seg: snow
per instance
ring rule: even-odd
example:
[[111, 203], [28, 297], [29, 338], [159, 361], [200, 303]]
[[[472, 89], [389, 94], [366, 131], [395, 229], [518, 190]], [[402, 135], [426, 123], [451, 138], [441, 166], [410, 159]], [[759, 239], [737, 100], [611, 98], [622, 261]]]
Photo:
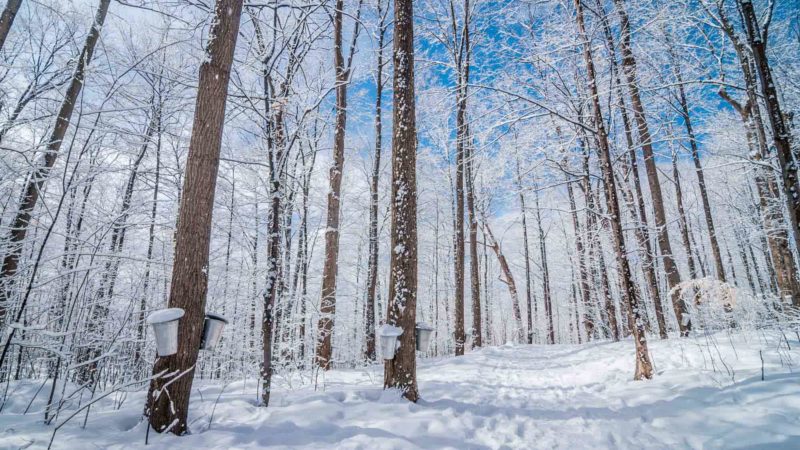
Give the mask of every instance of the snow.
[[[270, 408], [258, 408], [255, 379], [226, 385], [195, 382], [190, 415], [192, 434], [182, 437], [150, 433], [148, 449], [266, 448], [353, 449], [473, 448], [477, 449], [568, 448], [800, 448], [800, 379], [793, 366], [800, 356], [798, 335], [775, 332], [719, 333], [683, 339], [649, 341], [657, 373], [652, 381], [633, 381], [633, 343], [629, 340], [617, 343], [598, 342], [582, 345], [508, 345], [482, 349], [460, 357], [419, 361], [418, 375], [422, 398], [416, 405], [401, 399], [397, 391], [382, 389], [382, 365], [352, 370], [335, 370], [321, 375], [316, 392], [313, 385], [287, 387], [286, 379], [278, 379]], [[83, 413], [59, 430], [52, 448], [144, 448], [145, 424], [139, 421], [145, 393], [140, 390], [126, 395], [112, 395], [94, 405], [83, 430]], [[41, 381], [12, 384], [8, 403], [0, 416], [0, 448], [46, 448], [54, 427], [41, 424], [46, 387], [23, 415]]]
[[147, 320], [147, 324], [152, 324], [163, 323], [172, 321], [177, 320], [184, 316], [185, 312], [182, 308], [168, 308], [156, 311], [148, 315]]

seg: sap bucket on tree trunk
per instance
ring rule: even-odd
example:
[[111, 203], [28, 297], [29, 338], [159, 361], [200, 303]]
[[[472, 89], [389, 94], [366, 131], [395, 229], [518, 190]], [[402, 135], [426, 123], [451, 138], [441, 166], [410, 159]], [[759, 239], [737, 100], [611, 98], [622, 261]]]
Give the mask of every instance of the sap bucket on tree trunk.
[[386, 324], [384, 324], [379, 328], [378, 333], [380, 340], [381, 355], [384, 360], [390, 360], [394, 359], [396, 349], [399, 342], [398, 338], [402, 335], [403, 331], [402, 328]]
[[211, 313], [206, 313], [205, 318], [200, 347], [200, 350], [213, 350], [220, 341], [225, 327], [228, 323], [228, 320], [219, 314]]
[[184, 316], [185, 312], [182, 308], [169, 308], [152, 312], [147, 319], [147, 323], [152, 326], [154, 332], [156, 343], [156, 348], [158, 356], [169, 356], [177, 353], [178, 347], [178, 328], [179, 320]]
[[416, 351], [427, 352], [429, 347], [432, 335], [434, 328], [430, 325], [424, 322], [417, 323], [415, 328], [416, 338]]

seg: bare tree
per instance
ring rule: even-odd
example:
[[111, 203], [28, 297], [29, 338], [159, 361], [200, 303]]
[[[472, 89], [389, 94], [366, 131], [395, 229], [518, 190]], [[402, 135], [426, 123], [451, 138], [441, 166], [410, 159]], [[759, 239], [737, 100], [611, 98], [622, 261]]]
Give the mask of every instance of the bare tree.
[[[798, 173], [797, 164], [791, 148], [791, 133], [786, 124], [766, 51], [769, 30], [775, 3], [770, 1], [764, 26], [762, 31], [751, 0], [738, 0], [740, 6], [750, 48], [760, 82], [761, 92], [766, 104], [767, 114], [771, 128], [773, 141], [781, 170], [791, 231], [798, 248], [800, 248], [800, 229], [798, 229], [798, 222], [800, 215], [800, 192], [798, 192]], [[791, 302], [795, 306], [800, 306], [800, 296], [794, 295]]]
[[[472, 307], [473, 331], [472, 348], [483, 346], [482, 332], [482, 321], [480, 291], [480, 280], [478, 246], [477, 238], [478, 224], [476, 210], [475, 187], [474, 158], [475, 158], [473, 145], [469, 142], [466, 146], [465, 151], [465, 177], [467, 208], [469, 227], [470, 269], [470, 280]], [[469, 137], [469, 130], [467, 134]]]
[[394, 359], [385, 361], [384, 387], [399, 389], [405, 398], [413, 402], [419, 399], [416, 375], [416, 338], [415, 334], [417, 287], [417, 235], [416, 160], [417, 144], [415, 108], [413, 8], [413, 0], [395, 0], [394, 4], [393, 85], [393, 155], [391, 211], [391, 256], [387, 324], [401, 328], [403, 332], [399, 338], [400, 344]]
[[522, 186], [522, 179], [519, 160], [519, 156], [517, 153], [516, 158], [516, 180], [519, 193], [520, 210], [523, 233], [523, 254], [525, 261], [526, 294], [527, 318], [527, 344], [533, 344], [534, 330], [533, 326], [536, 304], [533, 298], [533, 287], [531, 275], [530, 251], [529, 246], [527, 219], [527, 212], [526, 208], [525, 197]]
[[154, 377], [148, 394], [146, 412], [151, 427], [158, 432], [170, 432], [181, 436], [188, 431], [187, 419], [190, 393], [202, 335], [197, 331], [203, 328], [208, 280], [208, 267], [213, 205], [217, 177], [229, 79], [242, 11], [242, 0], [217, 0], [207, 50], [207, 57], [200, 66], [193, 130], [190, 142], [176, 232], [175, 255], [168, 307], [183, 308], [186, 312], [179, 325], [179, 352], [174, 355], [157, 358], [153, 370]]
[[367, 283], [366, 314], [366, 343], [365, 360], [374, 361], [376, 357], [375, 344], [375, 301], [378, 272], [378, 258], [379, 250], [378, 233], [379, 181], [382, 146], [382, 99], [384, 83], [383, 74], [384, 64], [384, 47], [389, 24], [387, 23], [388, 5], [384, 5], [384, 0], [377, 0], [377, 13], [379, 17], [377, 59], [375, 75], [376, 79], [375, 122], [375, 147], [370, 188], [370, 210], [369, 247]]
[[521, 315], [518, 292], [513, 274], [499, 244], [493, 235], [486, 219], [484, 218], [483, 223], [483, 227], [488, 244], [493, 250], [497, 258], [502, 270], [503, 276], [501, 280], [508, 288], [512, 303], [512, 307], [516, 326], [518, 342], [525, 342], [525, 333]]
[[13, 23], [22, 3], [22, 0], [8, 0], [0, 18], [0, 50], [2, 50]]
[[[620, 46], [622, 57], [622, 66], [626, 79], [638, 132], [639, 142], [642, 149], [647, 177], [651, 196], [659, 247], [665, 271], [667, 276], [668, 288], [672, 289], [680, 283], [680, 274], [674, 259], [670, 242], [663, 199], [652, 144], [652, 139], [639, 90], [636, 61], [631, 46], [631, 35], [629, 18], [625, 9], [624, 0], [613, 0], [620, 20], [621, 36]], [[686, 313], [686, 306], [678, 292], [674, 291], [672, 295], [672, 302], [681, 335], [686, 337], [691, 329], [691, 322], [689, 317]]]
[[355, 18], [355, 27], [347, 60], [345, 60], [343, 45], [344, 5], [343, 0], [336, 0], [333, 17], [334, 35], [334, 61], [336, 72], [336, 122], [334, 132], [333, 162], [329, 174], [330, 182], [327, 205], [327, 226], [325, 232], [325, 256], [323, 269], [318, 337], [316, 352], [318, 365], [325, 370], [330, 369], [332, 353], [332, 340], [336, 303], [336, 283], [338, 271], [340, 207], [341, 185], [344, 165], [345, 138], [347, 118], [347, 89], [350, 82], [352, 63], [360, 27], [361, 0]]
[[636, 361], [635, 380], [652, 378], [653, 369], [648, 350], [644, 327], [641, 316], [640, 306], [628, 260], [618, 201], [608, 140], [601, 109], [594, 64], [592, 56], [591, 43], [587, 36], [584, 20], [583, 7], [581, 0], [574, 0], [579, 41], [583, 43], [583, 50], [593, 110], [593, 124], [595, 128], [603, 177], [605, 181], [605, 191], [615, 249], [615, 253], [622, 286], [621, 295], [628, 305], [629, 313], [632, 317], [630, 321], [634, 326], [632, 331], [636, 348]]
[[71, 117], [83, 86], [86, 69], [92, 58], [111, 0], [100, 0], [93, 22], [79, 57], [69, 86], [60, 107], [53, 130], [48, 141], [43, 159], [29, 176], [22, 194], [17, 213], [11, 225], [11, 229], [0, 275], [0, 325], [4, 324], [8, 308], [8, 299], [13, 278], [17, 271], [22, 243], [26, 237], [32, 214], [38, 202], [42, 188], [49, 176], [69, 127]]

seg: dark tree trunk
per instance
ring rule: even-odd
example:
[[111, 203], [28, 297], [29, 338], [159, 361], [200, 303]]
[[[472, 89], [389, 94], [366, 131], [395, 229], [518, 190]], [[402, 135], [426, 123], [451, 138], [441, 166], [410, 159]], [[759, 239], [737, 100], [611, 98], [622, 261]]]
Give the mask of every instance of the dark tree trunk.
[[605, 181], [606, 199], [608, 206], [618, 268], [620, 275], [622, 287], [621, 295], [628, 305], [631, 318], [630, 322], [634, 325], [633, 332], [636, 350], [636, 362], [635, 379], [648, 379], [652, 377], [653, 370], [646, 339], [639, 302], [629, 264], [621, 221], [621, 217], [615, 184], [610, 150], [601, 108], [594, 65], [591, 50], [591, 44], [586, 33], [581, 0], [574, 0], [577, 13], [576, 17], [579, 39], [583, 44], [583, 50], [590, 90], [594, 118], [593, 122], [596, 129], [599, 154], [603, 176]]
[[[725, 271], [720, 250], [715, 225], [713, 219], [710, 201], [708, 195], [704, 173], [699, 153], [696, 136], [693, 128], [682, 76], [680, 65], [673, 53], [674, 49], [672, 46], [669, 47], [672, 58], [672, 64], [678, 85], [678, 98], [680, 106], [680, 111], [686, 130], [691, 150], [691, 154], [694, 165], [701, 197], [704, 215], [709, 236], [712, 253], [715, 263], [716, 274], [719, 281], [725, 282], [726, 278]], [[694, 279], [696, 275], [695, 269], [690, 266], [690, 270]], [[688, 261], [692, 261], [691, 253], [689, 253]], [[676, 178], [676, 187], [680, 185]], [[685, 238], [684, 242], [689, 242]]]
[[555, 335], [554, 316], [551, 291], [550, 286], [550, 277], [547, 253], [546, 238], [542, 224], [538, 190], [538, 185], [534, 184], [535, 196], [534, 196], [536, 220], [538, 235], [542, 271], [543, 283], [543, 295], [546, 319], [547, 321], [547, 344], [555, 344]]
[[525, 260], [526, 302], [527, 310], [526, 318], [527, 320], [527, 344], [533, 344], [534, 330], [533, 323], [534, 315], [533, 304], [534, 306], [533, 291], [533, 287], [531, 275], [529, 243], [527, 221], [527, 214], [525, 202], [525, 196], [523, 191], [519, 159], [517, 154], [516, 171], [517, 187], [519, 191], [520, 210], [523, 233], [523, 253]]
[[14, 21], [17, 13], [21, 6], [22, 0], [8, 0], [0, 18], [0, 50], [4, 49], [4, 45]]
[[[668, 230], [664, 205], [652, 144], [651, 136], [638, 86], [636, 61], [631, 48], [630, 24], [628, 16], [625, 10], [624, 0], [614, 0], [620, 20], [622, 38], [620, 44], [622, 56], [622, 66], [627, 82], [640, 142], [644, 158], [646, 172], [650, 189], [657, 232], [657, 239], [663, 262], [663, 268], [666, 273], [668, 288], [671, 290], [680, 283], [680, 275], [672, 253]], [[687, 336], [691, 329], [691, 323], [689, 317], [686, 313], [686, 307], [679, 293], [676, 291], [672, 293], [672, 303], [682, 337]]]
[[650, 296], [654, 304], [659, 335], [663, 339], [668, 337], [659, 284], [650, 237], [650, 228], [644, 200], [638, 166], [638, 160], [634, 143], [632, 129], [622, 89], [622, 84], [618, 68], [616, 46], [607, 18], [600, 0], [596, 0], [598, 10], [603, 11], [601, 18], [604, 34], [610, 55], [609, 59], [615, 84], [615, 91], [624, 130], [625, 140], [628, 152], [626, 166], [623, 170], [627, 176], [631, 174], [637, 202], [633, 203], [632, 195], [623, 183], [622, 192], [634, 218], [638, 218], [635, 234], [641, 248], [643, 262], [642, 267]]
[[[766, 52], [766, 31], [763, 35], [751, 0], [739, 0], [740, 5], [750, 47], [760, 81], [761, 93], [765, 101], [774, 144], [782, 175], [791, 233], [797, 247], [800, 248], [800, 231], [798, 227], [798, 219], [800, 215], [800, 194], [798, 190], [797, 164], [794, 160], [791, 147], [791, 134], [785, 123], [775, 84]], [[794, 295], [792, 299], [792, 305], [800, 307], [800, 296]]]
[[512, 307], [517, 330], [516, 337], [520, 343], [525, 341], [524, 328], [521, 315], [518, 292], [514, 278], [509, 265], [503, 253], [499, 244], [495, 238], [485, 218], [483, 221], [483, 228], [488, 239], [488, 244], [494, 251], [503, 272], [503, 277], [502, 281], [507, 285], [512, 301]]
[[393, 95], [393, 157], [391, 211], [391, 247], [390, 280], [387, 319], [387, 324], [401, 328], [403, 332], [399, 338], [400, 344], [394, 359], [385, 361], [384, 387], [399, 389], [408, 400], [416, 402], [419, 397], [416, 375], [416, 338], [415, 334], [417, 287], [417, 236], [416, 159], [417, 143], [415, 110], [413, 0], [394, 0], [394, 38], [393, 61], [394, 66]]
[[146, 414], [154, 430], [182, 435], [188, 431], [187, 415], [192, 382], [199, 349], [205, 311], [208, 277], [208, 264], [213, 205], [223, 128], [229, 78], [242, 10], [242, 0], [217, 0], [210, 35], [214, 37], [206, 50], [207, 56], [200, 68], [193, 129], [191, 137], [177, 225], [174, 262], [169, 307], [184, 308], [186, 314], [180, 321], [178, 334], [179, 350], [177, 354], [156, 359], [153, 370], [155, 377], [150, 385]]
[[456, 356], [463, 355], [466, 339], [464, 319], [465, 242], [464, 227], [464, 178], [465, 164], [468, 141], [467, 110], [467, 103], [469, 75], [469, 0], [464, 0], [464, 21], [462, 35], [460, 39], [453, 4], [450, 3], [453, 39], [458, 41], [459, 46], [455, 52], [454, 56], [457, 73], [456, 100], [457, 104], [456, 119], [456, 169], [455, 192], [456, 201], [455, 210], [455, 301], [454, 305], [455, 321], [454, 339]]
[[378, 272], [378, 256], [379, 252], [378, 231], [378, 217], [379, 197], [378, 193], [382, 145], [382, 111], [383, 75], [383, 51], [386, 32], [388, 28], [386, 24], [386, 14], [383, 9], [383, 0], [378, 0], [377, 6], [379, 19], [378, 34], [378, 48], [376, 72], [375, 134], [375, 148], [370, 189], [370, 218], [366, 308], [366, 328], [365, 332], [366, 342], [365, 359], [373, 363], [376, 359], [375, 310], [375, 301]]
[[[595, 325], [592, 316], [591, 288], [589, 278], [589, 274], [587, 269], [586, 252], [583, 240], [583, 233], [579, 219], [572, 182], [567, 174], [567, 190], [575, 237], [576, 255], [578, 259], [579, 269], [580, 293], [584, 308], [583, 322], [587, 340], [591, 340], [594, 334]], [[527, 234], [524, 228], [524, 221], [523, 224], [523, 233]], [[524, 236], [526, 241], [528, 239]]]
[[322, 278], [321, 299], [316, 353], [318, 365], [324, 370], [330, 370], [332, 355], [332, 341], [336, 304], [336, 292], [338, 269], [341, 187], [344, 165], [345, 138], [347, 118], [347, 89], [350, 79], [350, 69], [360, 25], [359, 19], [361, 8], [360, 2], [355, 20], [355, 28], [347, 62], [345, 59], [343, 45], [343, 32], [344, 4], [343, 0], [336, 0], [334, 15], [334, 64], [336, 72], [336, 117], [333, 146], [333, 163], [329, 172], [329, 189], [327, 199], [327, 217], [325, 235], [325, 254]]
[[[780, 196], [779, 187], [770, 168], [756, 167], [755, 181], [764, 228], [768, 245], [771, 267], [774, 271], [776, 285], [781, 298], [800, 299], [800, 282], [797, 277], [795, 256], [790, 247], [790, 238], [780, 206]], [[756, 95], [755, 76], [750, 59], [741, 43], [734, 41], [744, 78], [748, 99], [744, 105], [732, 98], [723, 87], [718, 94], [738, 112], [745, 128], [750, 155], [757, 161], [762, 161], [770, 156]]]
[[322, 278], [320, 313], [318, 328], [318, 339], [316, 351], [318, 364], [324, 371], [330, 368], [332, 353], [332, 339], [336, 302], [336, 286], [338, 270], [340, 201], [344, 159], [347, 104], [347, 82], [349, 75], [345, 67], [343, 44], [343, 0], [336, 0], [334, 15], [334, 63], [336, 71], [336, 119], [333, 146], [333, 163], [329, 172], [330, 182], [327, 203], [327, 218], [325, 234], [325, 254]]
[[469, 143], [466, 147], [465, 179], [466, 183], [467, 208], [469, 224], [470, 273], [471, 283], [470, 281], [472, 306], [473, 332], [472, 348], [483, 346], [482, 332], [482, 315], [480, 293], [480, 279], [477, 235], [478, 223], [476, 215], [474, 177], [474, 155], [472, 146]]
[[[694, 252], [689, 235], [688, 222], [683, 202], [683, 196], [680, 181], [680, 175], [677, 163], [677, 153], [673, 150], [672, 161], [673, 175], [675, 187], [679, 222], [679, 227], [684, 247], [687, 257], [687, 261], [690, 275], [692, 279], [698, 279], [698, 274], [694, 262]], [[721, 253], [718, 262], [721, 263]]]

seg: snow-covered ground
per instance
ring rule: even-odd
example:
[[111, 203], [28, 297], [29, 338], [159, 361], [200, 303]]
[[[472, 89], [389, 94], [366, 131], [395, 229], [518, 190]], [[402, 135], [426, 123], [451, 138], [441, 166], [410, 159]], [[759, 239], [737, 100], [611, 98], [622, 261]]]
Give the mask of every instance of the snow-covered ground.
[[[148, 449], [358, 448], [362, 449], [429, 448], [475, 449], [560, 448], [800, 448], [800, 377], [794, 365], [800, 360], [800, 343], [796, 334], [750, 332], [731, 335], [725, 333], [650, 343], [657, 376], [651, 381], [632, 382], [632, 342], [546, 346], [500, 346], [472, 352], [463, 357], [422, 361], [418, 370], [422, 400], [414, 405], [381, 388], [382, 372], [378, 365], [365, 370], [337, 370], [320, 377], [316, 392], [311, 385], [289, 387], [288, 379], [273, 395], [273, 404], [267, 409], [256, 407], [255, 382], [200, 386], [192, 395], [192, 435], [179, 437], [150, 434]], [[57, 431], [53, 449], [144, 448], [146, 426], [139, 421], [144, 393], [129, 393], [118, 410], [120, 395], [110, 396], [93, 407], [84, 430], [82, 414]], [[43, 398], [38, 398], [22, 415], [38, 385], [11, 386], [12, 399], [0, 416], [0, 448], [45, 448], [54, 428], [42, 424]]]

